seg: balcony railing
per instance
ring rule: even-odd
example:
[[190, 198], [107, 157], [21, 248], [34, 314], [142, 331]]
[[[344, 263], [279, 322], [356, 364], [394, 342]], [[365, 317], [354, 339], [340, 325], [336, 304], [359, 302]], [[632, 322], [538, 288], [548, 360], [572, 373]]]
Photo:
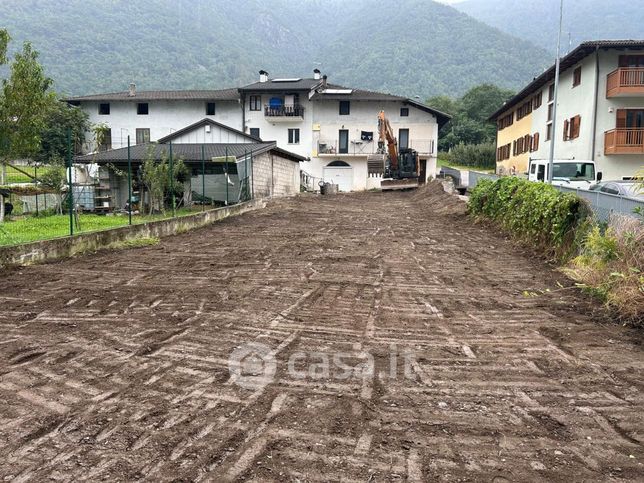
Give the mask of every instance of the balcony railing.
[[265, 116], [270, 117], [298, 117], [302, 118], [304, 115], [304, 108], [299, 105], [284, 105], [277, 107], [273, 107], [266, 105], [264, 110]]
[[607, 75], [607, 91], [606, 95], [608, 98], [617, 96], [640, 95], [644, 96], [644, 67], [619, 68]]
[[605, 132], [605, 154], [644, 154], [644, 128], [634, 128], [630, 129], [614, 129]]
[[[318, 143], [318, 154], [326, 156], [339, 154], [357, 156], [375, 154], [378, 148], [378, 144], [377, 140], [369, 141], [358, 140], [349, 140], [348, 145], [344, 146], [345, 149], [340, 149], [340, 144], [338, 140], [320, 140]], [[434, 140], [413, 139], [409, 141], [409, 148], [416, 150], [421, 155], [433, 154], [435, 145]]]

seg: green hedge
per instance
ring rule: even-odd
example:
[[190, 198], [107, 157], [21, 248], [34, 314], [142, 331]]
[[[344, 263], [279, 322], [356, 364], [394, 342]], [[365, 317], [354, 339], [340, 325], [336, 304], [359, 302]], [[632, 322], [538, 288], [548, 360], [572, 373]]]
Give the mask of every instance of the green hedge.
[[455, 165], [485, 168], [496, 168], [496, 146], [493, 144], [484, 144], [470, 145], [460, 144], [453, 147], [446, 156], [447, 161]]
[[516, 237], [526, 241], [560, 259], [567, 259], [575, 255], [579, 244], [585, 237], [591, 225], [591, 209], [584, 200], [572, 193], [564, 194], [547, 184], [532, 182], [514, 177], [505, 177], [498, 180], [481, 180], [471, 194], [469, 202], [469, 211], [473, 216], [486, 218], [498, 223]]

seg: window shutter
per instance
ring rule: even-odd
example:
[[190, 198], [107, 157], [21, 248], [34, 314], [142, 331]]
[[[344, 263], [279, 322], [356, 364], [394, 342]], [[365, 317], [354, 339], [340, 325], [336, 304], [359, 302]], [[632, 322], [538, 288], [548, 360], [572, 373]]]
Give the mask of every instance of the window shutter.
[[533, 151], [537, 151], [539, 147], [539, 134], [538, 132], [534, 134], [533, 139]]
[[627, 110], [625, 109], [619, 109], [617, 110], [616, 121], [616, 128], [620, 129], [626, 128]]
[[563, 134], [563, 139], [564, 141], [568, 140], [569, 125], [569, 121], [567, 120], [564, 121]]
[[572, 138], [576, 138], [579, 137], [580, 129], [580, 125], [581, 119], [579, 115], [578, 115], [573, 118], [574, 124], [572, 130]]

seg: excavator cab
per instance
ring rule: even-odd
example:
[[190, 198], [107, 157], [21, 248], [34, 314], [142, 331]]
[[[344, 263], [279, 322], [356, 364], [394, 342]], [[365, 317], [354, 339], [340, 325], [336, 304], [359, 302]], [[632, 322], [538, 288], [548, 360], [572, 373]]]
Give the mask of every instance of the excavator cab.
[[[383, 110], [379, 112], [378, 119], [379, 140], [377, 153], [368, 157], [368, 170], [370, 174], [379, 172], [383, 174], [383, 178], [381, 182], [381, 188], [383, 191], [400, 189], [410, 189], [417, 188], [419, 184], [420, 170], [419, 160], [417, 152], [409, 148], [405, 148], [398, 150], [397, 141], [393, 133], [393, 130]], [[382, 171], [377, 170], [379, 166]]]

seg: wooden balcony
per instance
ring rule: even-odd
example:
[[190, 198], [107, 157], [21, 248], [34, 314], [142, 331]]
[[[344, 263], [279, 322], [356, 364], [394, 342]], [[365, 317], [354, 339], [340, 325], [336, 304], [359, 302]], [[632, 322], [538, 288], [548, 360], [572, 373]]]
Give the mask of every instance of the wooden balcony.
[[644, 67], [634, 67], [630, 68], [619, 68], [607, 75], [607, 89], [606, 98], [634, 96], [637, 97], [644, 96]]
[[613, 154], [644, 154], [644, 128], [634, 128], [632, 129], [614, 129], [605, 132], [604, 154], [608, 155]]

